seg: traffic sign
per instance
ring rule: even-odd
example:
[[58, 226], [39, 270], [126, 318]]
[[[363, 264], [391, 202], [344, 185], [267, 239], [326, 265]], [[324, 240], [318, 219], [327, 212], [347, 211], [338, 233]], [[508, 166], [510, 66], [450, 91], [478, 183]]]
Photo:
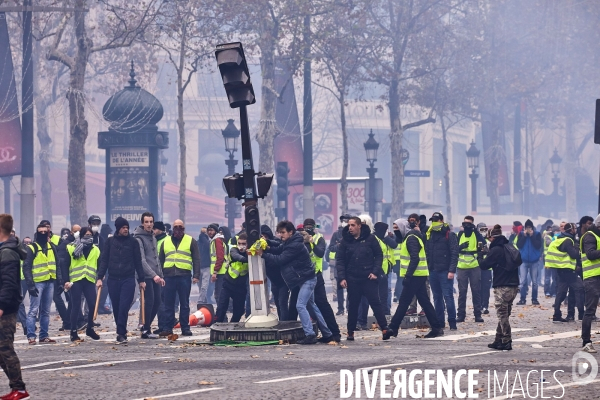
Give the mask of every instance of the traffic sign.
[[404, 176], [407, 177], [430, 177], [430, 171], [428, 170], [405, 170], [404, 172]]
[[410, 156], [410, 154], [408, 150], [403, 148], [401, 151], [401, 157], [403, 165], [406, 165], [409, 160]]

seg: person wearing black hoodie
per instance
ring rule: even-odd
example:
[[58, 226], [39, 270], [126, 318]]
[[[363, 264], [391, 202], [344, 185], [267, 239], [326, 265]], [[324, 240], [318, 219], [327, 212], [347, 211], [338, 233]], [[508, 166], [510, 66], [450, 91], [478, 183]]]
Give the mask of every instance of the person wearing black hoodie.
[[261, 249], [257, 250], [257, 255], [262, 256], [264, 260], [279, 266], [283, 278], [290, 289], [300, 287], [296, 306], [305, 335], [305, 338], [297, 341], [298, 344], [313, 344], [317, 342], [310, 315], [311, 311], [315, 316], [323, 337], [331, 338], [332, 334], [328, 328], [319, 309], [314, 302], [314, 289], [317, 283], [314, 266], [304, 242], [304, 238], [295, 228], [292, 222], [284, 220], [278, 223], [277, 230], [282, 240], [282, 244], [276, 247], [267, 247], [264, 253]]
[[490, 242], [489, 251], [484, 251], [478, 254], [479, 268], [488, 270], [493, 269], [493, 280], [492, 287], [494, 288], [495, 306], [499, 320], [497, 328], [494, 342], [488, 345], [489, 348], [500, 350], [512, 350], [512, 342], [511, 329], [509, 321], [513, 302], [517, 295], [519, 290], [519, 273], [518, 266], [509, 270], [504, 246], [514, 246], [502, 233], [502, 229], [500, 225], [495, 225], [493, 229], [489, 232], [489, 238]]
[[[271, 285], [271, 292], [276, 305], [278, 317], [280, 321], [285, 321], [289, 320], [289, 303], [290, 291], [283, 278], [279, 266], [271, 261], [269, 258], [265, 258], [266, 273]], [[267, 242], [270, 247], [277, 247], [282, 243], [279, 239], [274, 237], [272, 230], [266, 225], [261, 225], [261, 235]]]
[[118, 217], [115, 221], [116, 235], [108, 239], [105, 245], [105, 250], [101, 254], [101, 258], [96, 285], [99, 288], [103, 286], [103, 280], [108, 272], [107, 285], [113, 307], [113, 313], [117, 329], [116, 344], [127, 344], [127, 330], [128, 312], [134, 298], [136, 273], [140, 289], [145, 289], [145, 277], [141, 259], [140, 247], [136, 239], [129, 235], [129, 223], [124, 217]]
[[23, 298], [21, 294], [20, 279], [20, 262], [25, 259], [25, 254], [18, 239], [10, 234], [13, 228], [13, 217], [8, 214], [0, 214], [0, 364], [9, 381], [11, 393], [1, 397], [13, 399], [28, 399], [29, 395], [26, 390], [22, 377], [20, 361], [14, 349], [14, 335], [16, 331], [17, 313]]
[[590, 353], [596, 353], [591, 340], [591, 328], [597, 309], [600, 297], [600, 215], [598, 215], [592, 225], [580, 239], [582, 255], [583, 284], [585, 293], [585, 312], [582, 324], [582, 332], [581, 336], [583, 343], [582, 351]]
[[[523, 262], [520, 267], [520, 277], [521, 281], [520, 294], [520, 300], [516, 305], [525, 305], [529, 282], [531, 282], [532, 288], [532, 305], [539, 305], [538, 298], [538, 288], [540, 269], [540, 259], [543, 252], [543, 240], [540, 232], [536, 231], [532, 221], [528, 219], [525, 223], [523, 230], [516, 235], [516, 245], [520, 252]], [[529, 275], [532, 279], [527, 279]]]
[[358, 318], [358, 310], [362, 296], [366, 297], [372, 309], [380, 329], [385, 333], [387, 329], [387, 323], [379, 295], [378, 277], [382, 275], [383, 252], [375, 236], [371, 234], [369, 226], [362, 223], [360, 218], [352, 217], [343, 231], [343, 238], [338, 247], [336, 254], [336, 266], [338, 274], [338, 279], [340, 286], [348, 289], [348, 304], [347, 340], [353, 341]]

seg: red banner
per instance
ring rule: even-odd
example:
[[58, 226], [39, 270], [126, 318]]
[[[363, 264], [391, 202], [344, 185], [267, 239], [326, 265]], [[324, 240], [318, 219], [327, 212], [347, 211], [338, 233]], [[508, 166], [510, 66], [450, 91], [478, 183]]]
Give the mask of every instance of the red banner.
[[0, 176], [9, 176], [21, 174], [21, 130], [19, 109], [17, 97], [16, 83], [14, 77], [14, 73], [7, 26], [6, 17], [4, 12], [0, 12], [0, 72], [0, 114]]

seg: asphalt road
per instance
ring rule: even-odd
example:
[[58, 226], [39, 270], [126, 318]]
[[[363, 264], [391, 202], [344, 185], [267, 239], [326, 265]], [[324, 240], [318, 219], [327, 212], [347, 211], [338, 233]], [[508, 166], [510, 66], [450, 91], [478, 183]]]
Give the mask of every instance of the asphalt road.
[[[515, 306], [511, 322], [513, 329], [513, 351], [498, 352], [488, 348], [497, 322], [493, 307], [483, 323], [475, 323], [471, 314], [456, 332], [447, 331], [442, 339], [425, 340], [417, 337], [425, 332], [417, 330], [404, 330], [394, 339], [384, 342], [377, 331], [357, 331], [355, 342], [343, 342], [339, 345], [316, 344], [311, 346], [285, 345], [233, 348], [208, 346], [209, 332], [207, 328], [193, 328], [194, 336], [171, 342], [164, 340], [143, 340], [134, 335], [127, 345], [116, 345], [112, 316], [99, 316], [101, 341], [95, 342], [88, 338], [81, 344], [71, 344], [67, 334], [58, 333], [58, 316], [52, 316], [51, 334], [58, 344], [29, 346], [24, 336], [18, 335], [15, 347], [20, 358], [25, 382], [33, 399], [158, 399], [163, 398], [186, 399], [206, 398], [217, 399], [311, 399], [340, 397], [340, 369], [365, 369], [370, 378], [382, 368], [409, 373], [416, 369], [436, 369], [457, 371], [461, 369], [479, 370], [476, 392], [479, 398], [505, 398], [506, 390], [493, 392], [493, 385], [488, 387], [487, 371], [496, 371], [501, 383], [508, 370], [508, 379], [514, 398], [523, 398], [517, 376], [518, 372], [526, 398], [540, 398], [539, 385], [545, 383], [544, 396], [568, 399], [599, 399], [600, 376], [586, 386], [572, 380], [572, 357], [580, 348], [580, 322], [561, 324], [552, 323], [552, 299], [540, 298], [542, 306]], [[136, 335], [137, 312], [132, 312], [128, 328]], [[600, 344], [600, 325], [595, 324], [592, 330]], [[345, 331], [346, 317], [339, 317], [338, 321]], [[540, 382], [540, 370], [550, 370], [544, 374], [545, 382]], [[377, 386], [374, 398], [382, 396]], [[363, 386], [361, 398], [367, 398]], [[461, 388], [466, 389], [466, 382], [461, 381]], [[6, 378], [2, 375], [3, 383], [7, 385]], [[447, 398], [443, 393], [436, 398]]]

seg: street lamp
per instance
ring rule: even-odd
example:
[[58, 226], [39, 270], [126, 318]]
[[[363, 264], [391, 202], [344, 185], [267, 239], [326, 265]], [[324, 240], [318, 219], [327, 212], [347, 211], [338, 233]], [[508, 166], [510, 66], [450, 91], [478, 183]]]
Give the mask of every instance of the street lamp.
[[[227, 119], [228, 124], [224, 130], [222, 130], [222, 135], [224, 139], [226, 151], [229, 153], [229, 159], [226, 159], [225, 162], [228, 168], [228, 176], [232, 176], [235, 172], [235, 166], [237, 165], [238, 161], [234, 159], [234, 154], [237, 150], [238, 139], [240, 135], [240, 131], [235, 127], [233, 119]], [[237, 203], [236, 199], [226, 196], [225, 200], [226, 204], [226, 216], [228, 220], [228, 226], [231, 231], [235, 228], [235, 219], [237, 212]]]
[[472, 211], [475, 212], [477, 211], [477, 180], [479, 176], [478, 173], [479, 162], [480, 150], [476, 148], [474, 140], [471, 141], [470, 147], [466, 153], [467, 156], [468, 166], [471, 170], [471, 174], [468, 175], [471, 179], [472, 191]]
[[369, 196], [368, 203], [369, 214], [374, 221], [375, 219], [376, 206], [375, 193], [375, 173], [377, 172], [377, 168], [374, 168], [374, 164], [377, 159], [377, 152], [379, 147], [379, 143], [374, 139], [374, 135], [371, 129], [368, 139], [364, 144], [367, 160], [369, 164], [369, 168], [366, 169], [369, 175]]
[[562, 158], [558, 155], [557, 148], [555, 148], [553, 156], [550, 159], [551, 169], [554, 176], [552, 179], [553, 185], [553, 193], [554, 195], [558, 195], [558, 185], [561, 179], [557, 177], [560, 171], [560, 165], [562, 162]]

